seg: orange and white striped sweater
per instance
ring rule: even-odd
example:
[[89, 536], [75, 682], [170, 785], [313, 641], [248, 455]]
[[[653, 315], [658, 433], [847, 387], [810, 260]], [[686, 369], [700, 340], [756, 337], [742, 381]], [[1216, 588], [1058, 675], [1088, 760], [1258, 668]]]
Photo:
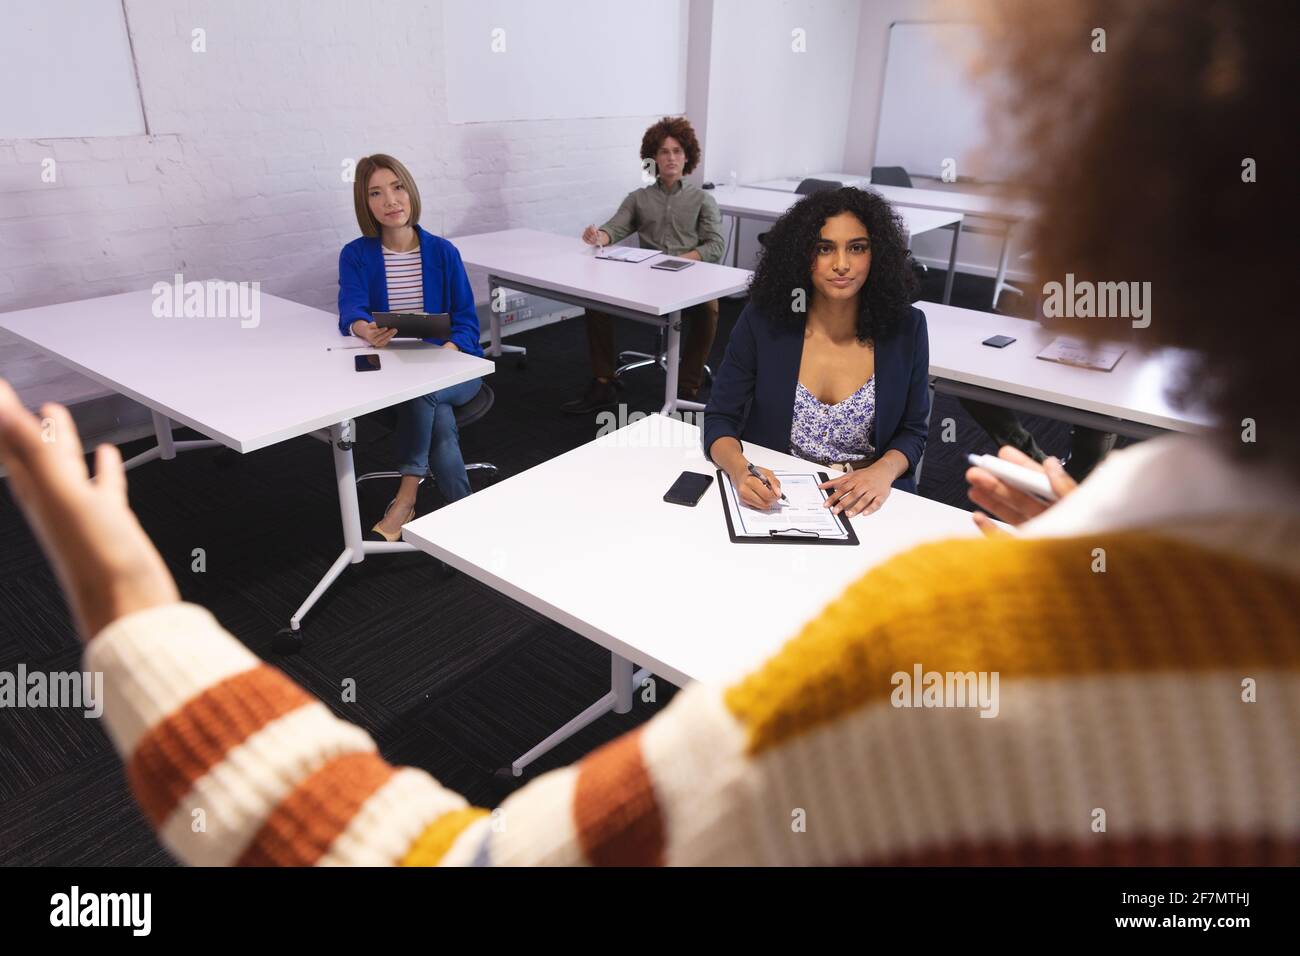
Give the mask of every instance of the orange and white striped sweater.
[[[200, 607], [182, 604], [146, 610], [113, 623], [88, 646], [86, 667], [105, 673], [105, 719], [142, 809], [172, 853], [192, 864], [651, 864], [1075, 863], [1300, 864], [1300, 515], [1271, 512], [1191, 516], [1156, 528], [1112, 528], [1085, 535], [951, 541], [921, 546], [867, 573], [760, 669], [731, 687], [688, 685], [657, 718], [574, 764], [539, 777], [492, 811], [472, 807], [421, 770], [389, 766], [368, 737], [249, 652]], [[991, 706], [962, 706], [929, 675], [970, 675], [996, 694]]]

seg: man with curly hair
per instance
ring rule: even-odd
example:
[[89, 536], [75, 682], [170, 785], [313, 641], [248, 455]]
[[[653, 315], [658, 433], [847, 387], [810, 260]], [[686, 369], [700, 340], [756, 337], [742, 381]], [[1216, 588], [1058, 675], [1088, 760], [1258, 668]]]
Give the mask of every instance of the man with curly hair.
[[[673, 256], [716, 263], [721, 261], [725, 247], [719, 207], [711, 195], [683, 178], [697, 167], [702, 153], [694, 130], [684, 117], [664, 117], [646, 130], [641, 143], [641, 159], [653, 163], [655, 182], [628, 194], [613, 217], [598, 228], [590, 224], [581, 236], [587, 244], [605, 246], [619, 241], [636, 231], [642, 247], [657, 249]], [[564, 411], [580, 415], [613, 403], [620, 384], [616, 379], [616, 353], [611, 315], [588, 310], [586, 317], [593, 381], [582, 395], [561, 405]], [[719, 305], [714, 300], [683, 310], [684, 332], [681, 351], [678, 398], [694, 401], [702, 382], [704, 366], [716, 333]]]

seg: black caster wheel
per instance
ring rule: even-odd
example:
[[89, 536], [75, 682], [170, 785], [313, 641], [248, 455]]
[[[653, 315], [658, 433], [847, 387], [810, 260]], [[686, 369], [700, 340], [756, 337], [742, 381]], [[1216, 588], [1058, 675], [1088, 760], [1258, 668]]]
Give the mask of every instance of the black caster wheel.
[[515, 365], [518, 370], [526, 370], [528, 366], [526, 355], [522, 355], [517, 358]]
[[274, 653], [282, 655], [291, 655], [300, 653], [303, 641], [301, 628], [296, 631], [291, 628], [287, 627], [277, 632], [273, 639], [272, 648]]
[[523, 771], [516, 772], [511, 766], [507, 766], [497, 769], [493, 774], [493, 778], [504, 781], [516, 781], [522, 778]]

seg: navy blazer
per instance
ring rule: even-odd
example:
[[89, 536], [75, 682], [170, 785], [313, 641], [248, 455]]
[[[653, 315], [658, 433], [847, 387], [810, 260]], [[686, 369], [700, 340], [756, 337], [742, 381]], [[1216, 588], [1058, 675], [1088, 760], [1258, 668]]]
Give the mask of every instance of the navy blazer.
[[[710, 399], [705, 409], [702, 438], [705, 456], [719, 437], [729, 436], [784, 452], [789, 452], [795, 397], [804, 343], [804, 323], [773, 324], [752, 303], [745, 306], [731, 334], [720, 369], [714, 377]], [[928, 336], [924, 313], [912, 306], [901, 328], [890, 337], [875, 343], [876, 408], [871, 443], [879, 456], [892, 448], [905, 455], [910, 467], [892, 486], [901, 490], [915, 492], [915, 471], [926, 446], [930, 405], [928, 370]]]

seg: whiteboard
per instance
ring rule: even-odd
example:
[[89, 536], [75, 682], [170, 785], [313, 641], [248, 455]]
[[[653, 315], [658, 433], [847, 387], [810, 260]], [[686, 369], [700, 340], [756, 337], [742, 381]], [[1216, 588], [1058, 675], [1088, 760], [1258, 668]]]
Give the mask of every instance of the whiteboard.
[[891, 24], [873, 166], [902, 166], [913, 176], [941, 177], [945, 159], [955, 159], [958, 178], [996, 182], [1006, 181], [1010, 173], [1004, 148], [988, 136], [984, 98], [967, 72], [967, 65], [978, 53], [980, 33], [974, 24], [953, 22], [898, 22]]
[[560, 4], [521, 0], [447, 0], [443, 5], [443, 44], [449, 121], [455, 123], [682, 114], [685, 110], [687, 30], [686, 0], [565, 0]]
[[27, 139], [138, 135], [146, 131], [121, 0], [41, 0], [34, 2], [3, 0], [0, 56], [0, 139]]

